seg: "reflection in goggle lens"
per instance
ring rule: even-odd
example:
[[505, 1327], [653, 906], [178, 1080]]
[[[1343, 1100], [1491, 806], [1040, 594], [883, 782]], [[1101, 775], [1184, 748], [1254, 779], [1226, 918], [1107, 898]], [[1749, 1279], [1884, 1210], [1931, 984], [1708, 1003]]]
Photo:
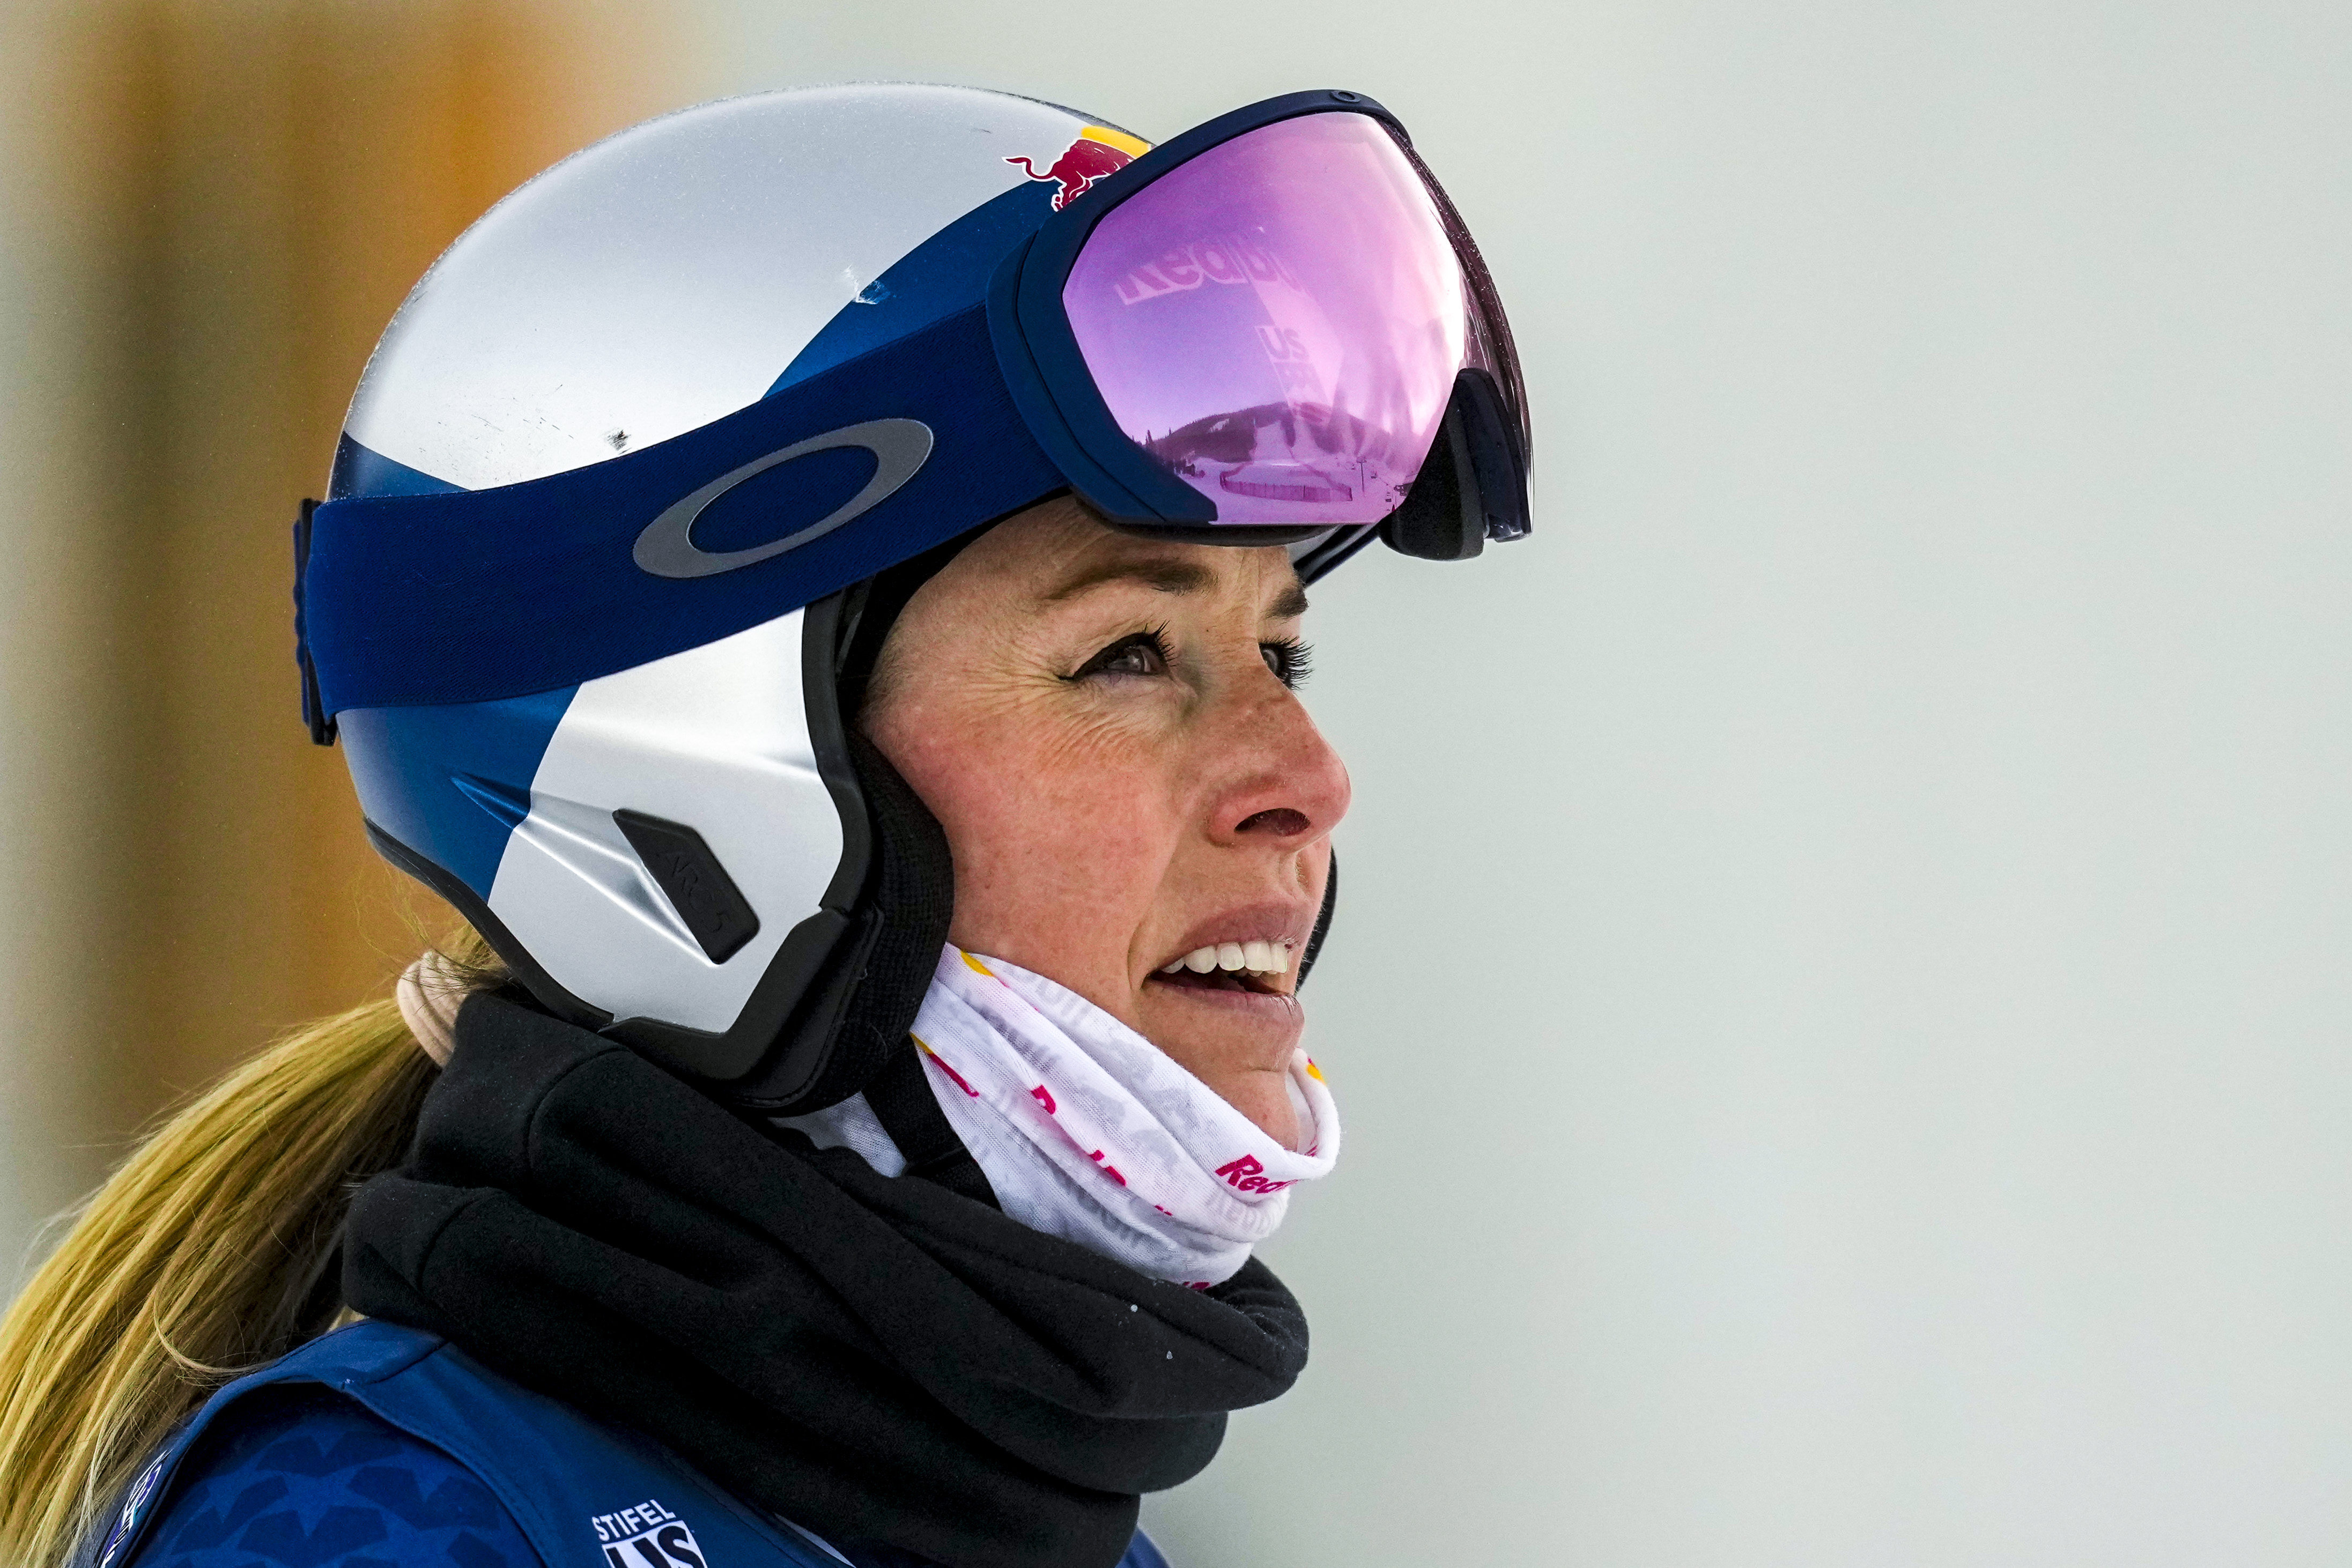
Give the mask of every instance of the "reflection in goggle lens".
[[1062, 295], [1072, 331], [1107, 406], [1126, 435], [1217, 507], [1221, 523], [1310, 525], [1377, 522], [1399, 506], [1432, 446], [1459, 370], [1494, 357], [1445, 220], [1419, 172], [1380, 122], [1360, 114], [1327, 113], [1278, 121], [1217, 146], [1168, 174], [1107, 215], [1080, 250]]

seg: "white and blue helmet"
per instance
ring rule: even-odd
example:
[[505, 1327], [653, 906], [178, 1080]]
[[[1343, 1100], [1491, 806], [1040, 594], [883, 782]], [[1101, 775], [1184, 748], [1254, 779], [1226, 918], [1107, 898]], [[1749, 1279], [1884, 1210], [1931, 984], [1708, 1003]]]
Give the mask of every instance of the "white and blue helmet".
[[[1286, 521], [1259, 500], [1238, 524], [1197, 497], [1199, 466], [1112, 428], [1064, 323], [1037, 321], [1085, 235], [1099, 216], [1202, 150], [1301, 116], [1345, 114], [1412, 153], [1386, 110], [1349, 93], [1304, 93], [1229, 116], [1159, 150], [1100, 121], [1009, 94], [885, 84], [772, 93], [701, 106], [625, 131], [552, 167], [497, 205], [439, 258], [393, 319], [355, 393], [324, 501], [297, 525], [299, 651], [313, 737], [342, 743], [376, 847], [466, 914], [543, 1006], [645, 1051], [748, 1109], [808, 1110], [854, 1094], [902, 1041], [947, 929], [952, 886], [937, 823], [853, 728], [842, 700], [913, 587], [978, 529], [1067, 489], [1117, 523], [1234, 542], [1285, 542], [1311, 577], [1377, 535], [1411, 553], [1453, 560], [1527, 531], [1525, 405], [1498, 302], [1442, 193], [1427, 185], [1460, 267], [1467, 347], [1412, 460], [1423, 471], [1403, 507], [1334, 523], [1331, 505]], [[1265, 445], [1297, 421], [1266, 415], [1251, 476], [1280, 468]], [[1301, 403], [1324, 445], [1344, 419]]]

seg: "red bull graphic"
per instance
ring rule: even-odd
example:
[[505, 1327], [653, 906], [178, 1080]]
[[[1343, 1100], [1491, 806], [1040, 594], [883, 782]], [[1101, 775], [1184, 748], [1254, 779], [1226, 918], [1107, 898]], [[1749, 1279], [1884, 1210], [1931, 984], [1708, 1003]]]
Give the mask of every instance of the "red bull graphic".
[[1248, 1193], [1276, 1193], [1296, 1184], [1292, 1181], [1269, 1180], [1262, 1173], [1266, 1167], [1255, 1157], [1247, 1153], [1218, 1168], [1214, 1174], [1224, 1178], [1229, 1185]]
[[1033, 160], [1025, 155], [1007, 156], [1004, 161], [1021, 167], [1032, 180], [1055, 182], [1058, 187], [1051, 205], [1058, 212], [1099, 182], [1150, 149], [1148, 144], [1127, 133], [1110, 128], [1090, 125], [1043, 172], [1037, 170]]

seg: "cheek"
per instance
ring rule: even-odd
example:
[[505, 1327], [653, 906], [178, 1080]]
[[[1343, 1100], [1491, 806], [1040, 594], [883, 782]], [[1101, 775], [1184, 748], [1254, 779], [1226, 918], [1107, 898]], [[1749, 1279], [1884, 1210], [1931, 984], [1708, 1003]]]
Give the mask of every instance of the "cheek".
[[1175, 782], [1165, 774], [1164, 751], [1105, 727], [1070, 722], [1065, 716], [999, 712], [992, 721], [973, 722], [968, 713], [948, 723], [885, 725], [873, 737], [940, 821], [950, 846], [957, 879], [953, 935], [959, 945], [1024, 963], [1087, 994], [1125, 980], [1128, 949], [1160, 889], [1182, 831]]

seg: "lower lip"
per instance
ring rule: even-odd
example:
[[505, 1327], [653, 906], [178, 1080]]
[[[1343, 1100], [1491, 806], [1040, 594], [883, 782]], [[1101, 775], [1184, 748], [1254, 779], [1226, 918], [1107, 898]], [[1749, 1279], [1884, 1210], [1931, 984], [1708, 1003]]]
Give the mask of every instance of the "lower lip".
[[1295, 995], [1238, 989], [1208, 988], [1176, 984], [1153, 976], [1145, 985], [1149, 994], [1175, 998], [1213, 1009], [1232, 1021], [1243, 1019], [1297, 1030], [1303, 1027], [1303, 1012]]

